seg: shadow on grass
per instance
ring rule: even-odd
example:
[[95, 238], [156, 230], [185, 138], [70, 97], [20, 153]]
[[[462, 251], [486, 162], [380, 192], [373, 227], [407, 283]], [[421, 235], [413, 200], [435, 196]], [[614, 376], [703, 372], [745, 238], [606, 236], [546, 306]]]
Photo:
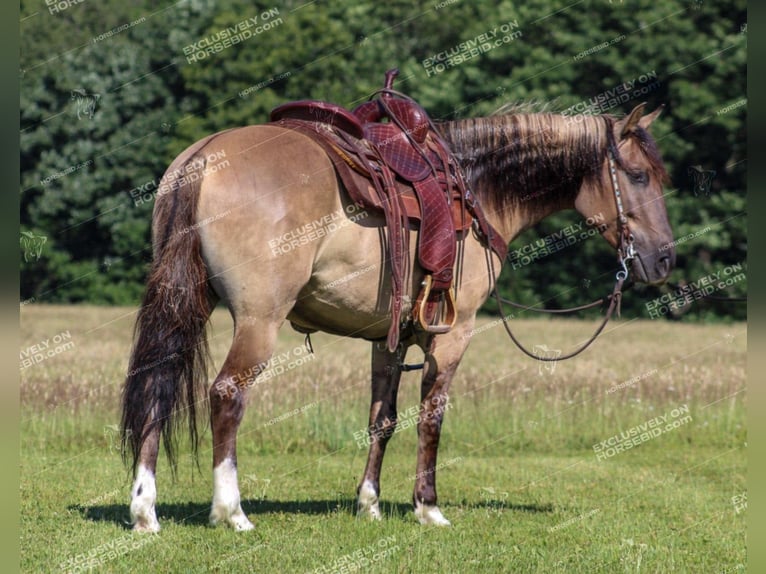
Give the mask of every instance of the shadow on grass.
[[[241, 504], [246, 515], [278, 514], [282, 513], [290, 514], [327, 515], [338, 512], [343, 514], [354, 515], [356, 511], [356, 499], [344, 499], [308, 501], [278, 501], [254, 499], [243, 500]], [[161, 523], [168, 520], [181, 524], [207, 525], [210, 508], [210, 503], [189, 502], [174, 504], [158, 504], [156, 508], [158, 518]], [[67, 510], [80, 514], [84, 519], [97, 522], [111, 522], [122, 526], [126, 529], [130, 529], [128, 504], [108, 504], [88, 507], [77, 505], [69, 505]], [[411, 512], [412, 508], [410, 504], [386, 502], [380, 501], [381, 512], [387, 517], [403, 518]]]
[[[460, 504], [454, 506], [462, 506], [470, 510], [479, 509], [506, 510], [533, 513], [554, 513], [554, 507], [552, 503], [538, 504], [519, 504], [498, 500], [485, 500], [478, 502], [470, 502], [464, 499]], [[448, 503], [445, 507], [450, 507]]]

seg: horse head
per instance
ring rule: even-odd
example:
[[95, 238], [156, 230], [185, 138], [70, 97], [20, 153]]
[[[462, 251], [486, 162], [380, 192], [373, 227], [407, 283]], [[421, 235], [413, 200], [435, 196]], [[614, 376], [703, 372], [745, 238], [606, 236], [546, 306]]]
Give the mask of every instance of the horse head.
[[654, 285], [664, 283], [675, 264], [674, 241], [664, 201], [663, 184], [669, 180], [655, 142], [647, 129], [660, 113], [662, 108], [643, 116], [645, 104], [639, 104], [623, 119], [611, 121], [611, 132], [606, 157], [594, 176], [584, 182], [575, 200], [575, 208], [590, 221], [606, 221], [599, 228], [606, 240], [618, 250], [625, 265], [629, 265], [636, 281]]

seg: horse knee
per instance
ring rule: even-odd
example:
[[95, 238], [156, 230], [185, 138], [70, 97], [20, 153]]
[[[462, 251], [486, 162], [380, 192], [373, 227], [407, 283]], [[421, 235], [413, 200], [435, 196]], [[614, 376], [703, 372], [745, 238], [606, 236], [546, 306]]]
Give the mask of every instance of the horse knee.
[[420, 433], [424, 433], [428, 435], [438, 435], [440, 432], [442, 424], [442, 419], [441, 414], [433, 415], [431, 413], [427, 413], [421, 417], [418, 427]]
[[436, 409], [425, 410], [421, 411], [418, 427], [419, 433], [429, 436], [434, 436], [438, 438], [440, 434], [445, 411], [441, 408], [434, 408]]
[[449, 409], [451, 405], [447, 396], [440, 396], [434, 397], [425, 403], [420, 415], [419, 424], [419, 428], [424, 431], [439, 434], [445, 413]]
[[397, 427], [397, 420], [396, 416], [386, 416], [378, 418], [374, 424], [369, 427], [368, 431], [372, 442], [380, 442], [385, 443], [392, 437]]

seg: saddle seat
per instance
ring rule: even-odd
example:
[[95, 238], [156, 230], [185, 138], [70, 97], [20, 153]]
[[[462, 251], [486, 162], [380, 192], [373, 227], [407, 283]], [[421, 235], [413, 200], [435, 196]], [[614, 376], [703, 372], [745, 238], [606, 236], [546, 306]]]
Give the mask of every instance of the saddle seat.
[[271, 112], [271, 121], [309, 136], [325, 149], [352, 200], [362, 208], [383, 214], [386, 220], [388, 254], [392, 275], [392, 321], [388, 336], [388, 347], [392, 352], [398, 346], [403, 293], [409, 258], [409, 228], [419, 229], [417, 256], [425, 277], [412, 311], [414, 325], [430, 333], [446, 333], [453, 327], [457, 317], [453, 282], [458, 239], [471, 228], [475, 220], [478, 236], [504, 259], [507, 247], [486, 220], [475, 198], [464, 184], [460, 168], [425, 111], [419, 104], [391, 88], [398, 69], [387, 71], [385, 85], [378, 98], [361, 104], [351, 112], [336, 104], [312, 100], [301, 100], [280, 105]]
[[364, 138], [363, 127], [357, 116], [337, 104], [316, 100], [298, 100], [283, 104], [273, 109], [269, 120], [273, 122], [288, 118], [334, 126], [356, 138], [360, 139]]

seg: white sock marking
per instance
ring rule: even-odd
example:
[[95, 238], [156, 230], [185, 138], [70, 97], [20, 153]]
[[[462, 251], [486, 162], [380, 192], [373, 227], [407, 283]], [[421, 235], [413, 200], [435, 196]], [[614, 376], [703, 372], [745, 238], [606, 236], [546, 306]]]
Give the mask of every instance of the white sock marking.
[[382, 516], [379, 507], [379, 499], [371, 482], [365, 479], [359, 490], [357, 508], [357, 515], [360, 517], [368, 517], [373, 520], [381, 520]]
[[148, 469], [143, 465], [139, 465], [134, 483], [131, 492], [131, 496], [130, 515], [134, 530], [138, 531], [153, 532], [158, 532], [160, 529], [160, 525], [157, 519], [155, 510], [156, 494], [156, 486], [154, 473]]
[[237, 470], [232, 460], [228, 458], [222, 461], [213, 471], [213, 480], [214, 486], [213, 499], [210, 517], [210, 525], [216, 525], [223, 522], [238, 531], [250, 530], [254, 528], [253, 524], [247, 518], [240, 505], [240, 495], [237, 478]]

